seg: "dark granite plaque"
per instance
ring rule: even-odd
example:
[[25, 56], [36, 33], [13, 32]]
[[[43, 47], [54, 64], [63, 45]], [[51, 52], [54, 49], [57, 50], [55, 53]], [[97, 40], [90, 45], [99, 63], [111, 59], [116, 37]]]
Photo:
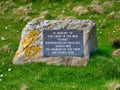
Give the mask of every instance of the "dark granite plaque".
[[77, 57], [83, 56], [84, 51], [83, 46], [83, 31], [81, 30], [44, 30], [43, 33], [43, 57], [47, 57], [58, 56], [79, 56]]

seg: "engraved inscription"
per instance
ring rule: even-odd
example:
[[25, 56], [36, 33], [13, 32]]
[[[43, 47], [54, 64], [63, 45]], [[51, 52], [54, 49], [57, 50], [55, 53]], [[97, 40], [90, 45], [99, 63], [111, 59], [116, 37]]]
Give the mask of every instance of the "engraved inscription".
[[43, 35], [43, 55], [44, 57], [55, 56], [83, 56], [83, 31], [81, 30], [44, 30]]

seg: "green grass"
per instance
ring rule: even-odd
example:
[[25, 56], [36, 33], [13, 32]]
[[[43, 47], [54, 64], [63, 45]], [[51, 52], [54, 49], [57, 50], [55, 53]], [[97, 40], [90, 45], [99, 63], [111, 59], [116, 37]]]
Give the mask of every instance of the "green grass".
[[[12, 0], [15, 1], [16, 7], [17, 8], [23, 5], [23, 6], [32, 3], [33, 12], [29, 13], [27, 16], [34, 18], [39, 16], [41, 12], [48, 10], [49, 12], [48, 17], [47, 15], [46, 19], [56, 19], [57, 17], [58, 16], [63, 14], [61, 13], [64, 8], [65, 11], [64, 16], [73, 16], [77, 18], [78, 19], [88, 19], [91, 15], [91, 19], [95, 21], [97, 25], [98, 31], [97, 29], [98, 45], [98, 51], [94, 53], [91, 54], [91, 57], [87, 66], [85, 67], [63, 66], [48, 65], [41, 63], [34, 63], [22, 65], [14, 65], [12, 64], [12, 60], [14, 56], [16, 51], [18, 48], [22, 30], [25, 25], [28, 22], [19, 21], [15, 22], [14, 20], [21, 17], [21, 15], [17, 15], [11, 12], [15, 8], [8, 8], [8, 9], [4, 14], [2, 9], [0, 9], [0, 75], [3, 75], [3, 77], [0, 77], [0, 90], [53, 90], [108, 90], [109, 84], [115, 81], [120, 83], [120, 57], [113, 57], [111, 53], [115, 50], [114, 49], [111, 44], [111, 41], [116, 38], [120, 37], [119, 30], [120, 32], [120, 19], [111, 19], [107, 17], [108, 13], [112, 12], [113, 11], [118, 12], [120, 9], [120, 5], [119, 7], [120, 2], [114, 2], [114, 7], [112, 8], [105, 8], [105, 13], [103, 14], [99, 14], [91, 12], [88, 12], [90, 13], [79, 16], [79, 15], [72, 12], [71, 13], [72, 8], [76, 6], [81, 5], [88, 6], [91, 2], [91, 0], [45, 0], [47, 1], [41, 0], [42, 1], [36, 0], [29, 0], [31, 1], [25, 3], [20, 1]], [[107, 20], [105, 21], [107, 22], [102, 25], [103, 20]], [[107, 0], [101, 0], [101, 3], [103, 3]], [[5, 40], [1, 40], [1, 36], [5, 38]], [[68, 9], [67, 4], [71, 5]], [[3, 0], [4, 2], [5, 4], [5, 0]], [[11, 71], [8, 70], [11, 69]]]

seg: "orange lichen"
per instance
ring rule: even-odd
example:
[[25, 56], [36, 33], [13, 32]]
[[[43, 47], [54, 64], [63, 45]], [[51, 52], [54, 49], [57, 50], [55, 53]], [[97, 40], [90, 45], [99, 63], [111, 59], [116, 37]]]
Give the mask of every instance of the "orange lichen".
[[34, 58], [36, 54], [40, 51], [40, 46], [30, 46], [32, 47], [28, 47], [25, 49], [25, 53], [24, 57], [27, 58], [32, 58], [30, 59]]
[[22, 47], [25, 48], [31, 44], [32, 42], [36, 40], [39, 33], [39, 31], [38, 30], [34, 30], [32, 31], [26, 36], [25, 37], [22, 43]]

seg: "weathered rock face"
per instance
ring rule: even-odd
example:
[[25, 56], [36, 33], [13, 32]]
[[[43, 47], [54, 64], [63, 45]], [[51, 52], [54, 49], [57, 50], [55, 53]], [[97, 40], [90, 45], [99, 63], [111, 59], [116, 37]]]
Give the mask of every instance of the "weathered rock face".
[[[86, 65], [88, 60], [89, 60], [90, 52], [93, 52], [97, 50], [97, 45], [96, 30], [96, 26], [94, 22], [90, 20], [57, 20], [46, 20], [42, 21], [40, 20], [34, 19], [26, 25], [22, 32], [22, 34], [20, 44], [15, 56], [13, 60], [13, 63], [16, 64], [22, 64], [32, 62], [44, 62], [48, 64], [64, 65], [68, 65], [81, 66]], [[42, 40], [43, 40], [42, 36], [43, 34], [43, 30], [61, 30], [63, 29], [70, 29], [79, 30], [83, 30], [83, 40], [84, 52], [84, 56], [82, 57], [74, 57], [70, 56], [62, 57], [42, 57], [42, 50], [43, 44]]]

